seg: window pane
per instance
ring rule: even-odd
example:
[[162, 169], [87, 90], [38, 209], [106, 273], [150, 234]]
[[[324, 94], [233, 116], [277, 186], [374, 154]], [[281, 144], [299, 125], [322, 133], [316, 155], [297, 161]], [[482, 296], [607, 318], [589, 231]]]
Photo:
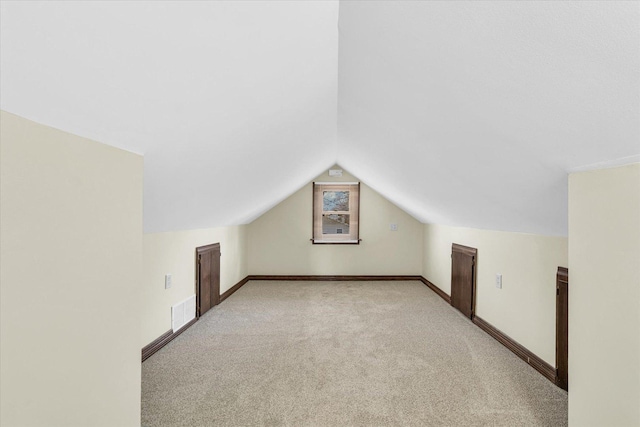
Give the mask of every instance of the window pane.
[[349, 215], [345, 214], [331, 214], [329, 215], [323, 215], [322, 222], [322, 234], [344, 234], [349, 235]]
[[323, 191], [323, 211], [349, 211], [349, 191]]

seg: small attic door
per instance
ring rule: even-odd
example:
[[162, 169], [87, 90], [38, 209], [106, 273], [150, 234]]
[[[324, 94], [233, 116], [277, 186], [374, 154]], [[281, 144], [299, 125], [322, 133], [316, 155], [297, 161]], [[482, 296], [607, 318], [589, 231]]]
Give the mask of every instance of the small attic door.
[[221, 255], [219, 243], [213, 244], [196, 248], [196, 295], [197, 317], [201, 316], [214, 306], [219, 304], [220, 298], [219, 292], [220, 288], [220, 257]]
[[458, 309], [468, 318], [473, 319], [475, 312], [475, 292], [476, 294], [475, 284], [476, 280], [475, 267], [477, 255], [477, 249], [453, 243], [452, 248], [452, 267], [451, 290], [451, 305]]

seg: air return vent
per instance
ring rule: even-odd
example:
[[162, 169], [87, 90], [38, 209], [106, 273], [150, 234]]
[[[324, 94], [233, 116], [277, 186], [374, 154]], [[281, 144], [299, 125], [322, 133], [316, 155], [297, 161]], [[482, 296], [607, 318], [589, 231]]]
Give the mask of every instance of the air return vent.
[[195, 294], [190, 297], [172, 307], [172, 330], [175, 332], [183, 327], [188, 322], [195, 318], [195, 304], [196, 298]]

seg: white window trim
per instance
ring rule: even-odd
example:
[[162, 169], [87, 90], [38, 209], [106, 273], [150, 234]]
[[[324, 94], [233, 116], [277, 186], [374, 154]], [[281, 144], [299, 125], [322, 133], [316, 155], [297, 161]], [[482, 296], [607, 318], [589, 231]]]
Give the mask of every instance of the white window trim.
[[[360, 182], [314, 182], [312, 186], [313, 206], [312, 218], [313, 224], [311, 240], [313, 244], [359, 244], [361, 240], [359, 237], [359, 230], [360, 188]], [[350, 215], [350, 232], [348, 235], [340, 234], [322, 234], [322, 210], [318, 211], [318, 207], [321, 202], [319, 195], [325, 191], [346, 191], [350, 191], [350, 196], [349, 211], [341, 212], [337, 212], [340, 214], [346, 214]], [[316, 236], [322, 236], [317, 239]]]

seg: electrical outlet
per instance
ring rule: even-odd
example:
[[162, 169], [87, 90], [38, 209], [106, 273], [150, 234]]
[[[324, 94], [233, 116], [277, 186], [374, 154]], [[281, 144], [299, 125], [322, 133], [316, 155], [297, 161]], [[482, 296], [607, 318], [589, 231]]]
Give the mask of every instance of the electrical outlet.
[[390, 226], [390, 230], [393, 231], [397, 231], [398, 229], [398, 224], [394, 223], [391, 223]]
[[496, 274], [496, 288], [501, 289], [502, 289], [502, 274]]
[[166, 276], [165, 274], [165, 289], [170, 289], [172, 286], [172, 276], [171, 274], [167, 274]]

